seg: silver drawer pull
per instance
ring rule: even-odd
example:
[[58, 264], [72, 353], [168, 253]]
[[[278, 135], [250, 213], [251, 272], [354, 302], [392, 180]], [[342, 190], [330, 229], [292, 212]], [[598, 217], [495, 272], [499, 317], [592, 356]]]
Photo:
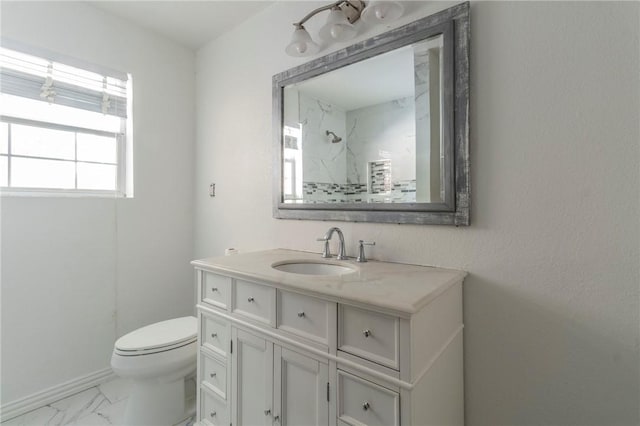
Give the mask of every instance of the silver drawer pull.
[[215, 417], [216, 415], [216, 411], [214, 411], [210, 413], [211, 418], [212, 417]]
[[250, 297], [247, 299], [249, 303], [254, 302], [254, 298], [252, 297]]
[[265, 415], [269, 415], [271, 414], [271, 410], [270, 409], [266, 409], [265, 411], [264, 409], [264, 413]]
[[368, 411], [370, 408], [370, 403], [365, 401], [362, 406], [364, 411]]
[[212, 378], [216, 377], [217, 373], [210, 373], [210, 377]]
[[370, 337], [372, 334], [370, 330], [369, 329], [365, 329], [364, 331], [363, 329], [363, 334], [365, 337], [366, 338]]
[[302, 318], [306, 316], [304, 311], [301, 311], [297, 313], [298, 317]]
[[211, 289], [212, 292], [217, 292], [218, 290], [218, 288], [214, 287], [212, 288]]
[[217, 333], [212, 333], [211, 336], [213, 338], [217, 338]]

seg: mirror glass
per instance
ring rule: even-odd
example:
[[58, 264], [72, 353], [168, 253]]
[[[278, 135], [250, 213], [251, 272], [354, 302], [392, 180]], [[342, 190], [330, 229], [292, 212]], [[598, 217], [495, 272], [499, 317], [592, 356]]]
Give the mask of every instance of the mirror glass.
[[273, 77], [274, 181], [273, 185], [274, 217], [284, 219], [333, 220], [399, 223], [469, 225], [469, 40], [469, 3], [463, 3], [280, 73]]
[[285, 87], [284, 91], [283, 154], [283, 203], [426, 203], [443, 201], [442, 131], [440, 125], [442, 106], [441, 70], [443, 38], [442, 34]]

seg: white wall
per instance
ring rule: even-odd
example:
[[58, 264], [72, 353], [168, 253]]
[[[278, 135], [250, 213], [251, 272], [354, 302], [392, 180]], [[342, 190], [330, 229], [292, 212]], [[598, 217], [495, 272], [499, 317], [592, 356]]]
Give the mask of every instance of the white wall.
[[[372, 258], [469, 270], [464, 293], [466, 412], [468, 425], [638, 425], [639, 375], [640, 190], [639, 115], [639, 3], [482, 2], [472, 4], [471, 92], [472, 227], [450, 227], [279, 220], [272, 219], [271, 76], [306, 61], [284, 55], [293, 23], [322, 2], [279, 2], [197, 52], [196, 256], [222, 255], [224, 247], [236, 247], [243, 251], [280, 247], [320, 251], [315, 239], [334, 224], [346, 231], [348, 255], [356, 255], [356, 239], [376, 240]], [[408, 2], [405, 23], [447, 5], [436, 2]], [[210, 182], [217, 183], [217, 198], [206, 196]], [[324, 18], [314, 18], [308, 27], [314, 31]]]
[[2, 400], [3, 404], [107, 367], [115, 339], [128, 331], [154, 321], [193, 314], [193, 276], [189, 263], [192, 257], [193, 239], [192, 203], [194, 139], [194, 53], [189, 50], [105, 13], [83, 2], [2, 2], [1, 36], [129, 73], [133, 76], [134, 157], [135, 199], [1, 197], [2, 271]]

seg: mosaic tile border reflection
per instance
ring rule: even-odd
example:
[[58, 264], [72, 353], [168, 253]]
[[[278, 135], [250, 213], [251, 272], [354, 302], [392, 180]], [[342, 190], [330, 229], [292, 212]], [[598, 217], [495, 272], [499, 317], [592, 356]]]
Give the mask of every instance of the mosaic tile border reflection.
[[303, 197], [304, 203], [309, 203], [313, 204], [322, 203], [362, 203], [366, 202], [373, 203], [404, 203], [415, 202], [416, 196], [416, 180], [408, 180], [404, 181], [393, 182], [389, 185], [390, 190], [385, 192], [369, 193], [366, 184], [342, 184], [322, 182], [303, 182]]

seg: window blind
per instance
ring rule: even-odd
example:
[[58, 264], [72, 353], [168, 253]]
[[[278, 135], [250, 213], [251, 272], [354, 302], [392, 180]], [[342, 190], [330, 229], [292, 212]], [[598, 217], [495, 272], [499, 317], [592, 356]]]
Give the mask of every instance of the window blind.
[[127, 80], [112, 75], [98, 73], [74, 67], [57, 62], [0, 47], [0, 90], [2, 94], [12, 95], [75, 108], [126, 118], [127, 114]]

